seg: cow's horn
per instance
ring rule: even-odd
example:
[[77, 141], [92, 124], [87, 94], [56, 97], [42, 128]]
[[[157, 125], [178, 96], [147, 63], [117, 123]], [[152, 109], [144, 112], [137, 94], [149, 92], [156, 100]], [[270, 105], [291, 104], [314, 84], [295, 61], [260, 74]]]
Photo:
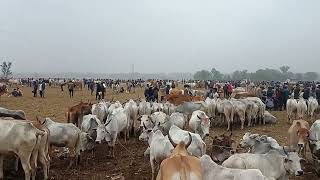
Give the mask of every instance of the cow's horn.
[[171, 138], [170, 133], [168, 133], [168, 138], [170, 142], [173, 146], [175, 148], [177, 146], [176, 142], [175, 144]]
[[188, 133], [189, 135], [189, 142], [186, 144], [185, 148], [187, 149], [190, 145], [192, 141], [192, 137], [190, 133]]
[[147, 128], [144, 122], [143, 121], [143, 125], [146, 130]]

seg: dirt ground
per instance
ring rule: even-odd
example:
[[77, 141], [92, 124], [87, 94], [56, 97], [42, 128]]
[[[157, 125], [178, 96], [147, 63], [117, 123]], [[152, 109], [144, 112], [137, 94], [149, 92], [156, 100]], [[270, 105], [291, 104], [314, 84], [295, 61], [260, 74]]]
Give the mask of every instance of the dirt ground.
[[[90, 152], [83, 153], [81, 159], [81, 164], [77, 167], [66, 169], [69, 163], [69, 159], [58, 158], [53, 156], [50, 169], [50, 179], [77, 179], [82, 180], [86, 179], [90, 180], [107, 179], [119, 175], [123, 175], [128, 180], [146, 180], [151, 178], [151, 170], [148, 158], [143, 157], [143, 153], [147, 147], [146, 143], [140, 142], [135, 138], [131, 138], [125, 145], [121, 137], [120, 142], [116, 146], [115, 160], [107, 156], [108, 149], [106, 145], [99, 145], [96, 149], [95, 157], [92, 157]], [[31, 89], [27, 87], [21, 87], [24, 96], [20, 98], [8, 97], [2, 96], [0, 100], [0, 106], [10, 109], [19, 109], [24, 110], [29, 120], [34, 120], [37, 115], [44, 117], [50, 117], [57, 121], [62, 122], [66, 122], [65, 112], [68, 107], [78, 103], [81, 101], [86, 102], [90, 101], [95, 103], [95, 96], [85, 89], [76, 91], [74, 98], [69, 98], [67, 91], [61, 92], [60, 88], [48, 87], [44, 98], [36, 97], [32, 97]], [[286, 121], [286, 114], [284, 110], [281, 112], [270, 112], [278, 118], [278, 123], [274, 125], [259, 125], [255, 127], [242, 130], [238, 127], [234, 128], [233, 134], [235, 139], [239, 141], [245, 132], [250, 131], [256, 133], [265, 134], [273, 137], [281, 144], [285, 144], [287, 132], [289, 126]], [[126, 93], [120, 94], [114, 94], [110, 91], [107, 92], [106, 98], [109, 100], [113, 98], [122, 102], [131, 98], [136, 99], [143, 96], [143, 90], [137, 90], [137, 92], [130, 94]], [[320, 179], [316, 176], [310, 163], [302, 165], [306, 174], [302, 177], [292, 177], [291, 179], [303, 180], [306, 179]], [[5, 179], [23, 179], [23, 172], [16, 173], [12, 170], [14, 166], [6, 166], [5, 173]], [[226, 131], [225, 127], [221, 128], [212, 128], [210, 134], [211, 136], [219, 135]], [[211, 146], [211, 141], [206, 139], [207, 147], [207, 152], [210, 152]], [[42, 179], [42, 172], [39, 170], [37, 179]], [[310, 157], [307, 161], [310, 162]]]

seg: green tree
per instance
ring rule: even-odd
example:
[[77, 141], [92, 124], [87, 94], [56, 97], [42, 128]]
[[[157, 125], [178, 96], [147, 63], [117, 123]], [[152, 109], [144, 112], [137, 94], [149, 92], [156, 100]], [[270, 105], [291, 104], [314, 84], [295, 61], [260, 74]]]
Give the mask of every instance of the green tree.
[[202, 71], [197, 71], [194, 75], [194, 79], [197, 80], [211, 80], [212, 78], [211, 73], [209, 71], [205, 70], [200, 70]]
[[290, 68], [289, 66], [285, 65], [283, 66], [282, 66], [279, 68], [283, 74], [289, 73], [288, 72]]
[[214, 68], [211, 69], [212, 78], [216, 80], [222, 80], [223, 78], [223, 74], [219, 71]]
[[11, 70], [12, 66], [12, 62], [8, 62], [4, 61], [0, 66], [1, 66], [1, 70], [4, 78], [7, 79], [8, 79], [8, 77], [12, 75], [12, 71]]
[[304, 72], [303, 79], [309, 81], [314, 81], [318, 79], [318, 74], [315, 72], [306, 72], [305, 74]]

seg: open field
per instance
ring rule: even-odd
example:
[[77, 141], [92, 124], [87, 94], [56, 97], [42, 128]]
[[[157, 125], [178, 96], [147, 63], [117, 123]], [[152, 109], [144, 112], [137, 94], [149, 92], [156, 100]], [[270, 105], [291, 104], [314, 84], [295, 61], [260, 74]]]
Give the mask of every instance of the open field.
[[[111, 179], [110, 176], [121, 174], [128, 180], [146, 180], [151, 178], [151, 170], [148, 159], [142, 155], [147, 146], [136, 139], [132, 138], [123, 147], [119, 144], [116, 145], [116, 158], [112, 159], [106, 156], [107, 145], [99, 145], [96, 150], [96, 155], [93, 159], [90, 153], [84, 153], [81, 164], [79, 167], [68, 170], [66, 168], [69, 162], [68, 160], [54, 157], [51, 163], [50, 175], [51, 179]], [[32, 97], [31, 88], [23, 87], [24, 97], [20, 98], [6, 97], [2, 96], [0, 102], [0, 106], [11, 109], [20, 109], [25, 111], [28, 119], [34, 120], [37, 115], [44, 117], [51, 117], [57, 121], [62, 122], [66, 121], [65, 112], [68, 107], [80, 102], [81, 100], [85, 102], [90, 101], [95, 103], [95, 96], [91, 96], [88, 90], [75, 91], [75, 97], [71, 100], [66, 91], [61, 92], [59, 88], [55, 88], [47, 87], [45, 98], [36, 97]], [[275, 138], [280, 144], [284, 144], [286, 140], [286, 136], [289, 125], [286, 121], [286, 113], [284, 112], [271, 112], [277, 117], [279, 122], [274, 125], [268, 125], [264, 126], [260, 125], [252, 128], [246, 128], [243, 130], [239, 130], [239, 127], [234, 128], [234, 139], [239, 140], [247, 130], [248, 131], [269, 135]], [[122, 102], [131, 98], [137, 100], [138, 96], [143, 97], [143, 91], [138, 89], [136, 94], [117, 94], [113, 95], [111, 91], [108, 91], [106, 96], [108, 100], [113, 98]], [[319, 179], [312, 170], [311, 165], [306, 163], [305, 175], [302, 177], [295, 177], [291, 178], [300, 180], [309, 179]], [[20, 172], [17, 174], [13, 173], [6, 168], [5, 177], [10, 176], [10, 179], [22, 179], [24, 173]], [[213, 136], [221, 134], [227, 129], [225, 128], [212, 128], [210, 134]], [[211, 148], [211, 141], [206, 139], [208, 153]], [[42, 172], [38, 172], [41, 180]], [[123, 142], [122, 138], [119, 139]]]

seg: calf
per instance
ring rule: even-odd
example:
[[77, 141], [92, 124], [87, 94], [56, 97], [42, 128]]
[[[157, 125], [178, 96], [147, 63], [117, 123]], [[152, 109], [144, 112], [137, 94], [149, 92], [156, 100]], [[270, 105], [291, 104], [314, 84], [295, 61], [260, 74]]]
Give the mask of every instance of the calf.
[[287, 173], [297, 176], [303, 175], [303, 171], [301, 168], [300, 161], [301, 159], [296, 152], [289, 152], [287, 156], [280, 155], [277, 151], [272, 150], [265, 154], [253, 154], [249, 153], [235, 154], [223, 162], [222, 166], [229, 168], [244, 169], [257, 169], [261, 171], [263, 175], [267, 177], [271, 177], [277, 180], [288, 180]]
[[309, 127], [310, 127], [308, 122], [304, 120], [294, 120], [291, 126], [288, 130], [288, 144], [291, 150], [295, 150], [298, 151], [299, 155], [303, 149], [303, 154], [305, 158], [306, 156], [306, 146], [308, 142], [309, 135], [310, 135], [309, 131]]
[[177, 144], [171, 139], [170, 134], [168, 136], [169, 140], [174, 147], [174, 150], [172, 151], [172, 155], [168, 158], [162, 161], [159, 172], [157, 178], [157, 180], [179, 179], [201, 180], [202, 180], [202, 177], [200, 161], [197, 157], [190, 156], [186, 149], [188, 148], [192, 141], [191, 135], [189, 133], [189, 140], [186, 144], [182, 141], [181, 140], [179, 144]]
[[[129, 102], [126, 103], [124, 109], [126, 113], [128, 119], [131, 133], [135, 136], [136, 136], [137, 131], [139, 127], [137, 120], [138, 112], [138, 107], [136, 103], [136, 102], [131, 99], [130, 98]], [[129, 138], [129, 134], [127, 134], [128, 136]]]
[[102, 124], [98, 125], [97, 130], [97, 134], [96, 143], [100, 144], [104, 138], [108, 145], [111, 149], [112, 157], [115, 157], [114, 153], [114, 149], [118, 134], [121, 132], [125, 133], [124, 134], [124, 139], [126, 144], [127, 133], [128, 135], [129, 131], [129, 122], [126, 113], [123, 108], [118, 108], [114, 110], [113, 110], [111, 114], [109, 114], [107, 120], [106, 124]]
[[270, 180], [274, 178], [268, 178], [262, 175], [261, 171], [256, 169], [236, 169], [228, 168], [221, 166], [212, 161], [210, 157], [211, 156], [205, 155], [200, 158], [203, 180], [213, 180], [211, 179], [220, 180], [265, 180], [269, 179]]
[[86, 103], [80, 102], [80, 103], [72, 107], [68, 108], [67, 113], [66, 111], [67, 118], [67, 122], [70, 123], [70, 122], [74, 124], [78, 127], [82, 126], [81, 125], [81, 122], [84, 115], [91, 114], [92, 106], [92, 104], [90, 103]]
[[208, 136], [209, 136], [210, 121], [207, 115], [202, 111], [198, 110], [193, 112], [190, 120], [189, 121], [189, 128], [195, 133], [199, 134], [201, 137], [203, 139]]

